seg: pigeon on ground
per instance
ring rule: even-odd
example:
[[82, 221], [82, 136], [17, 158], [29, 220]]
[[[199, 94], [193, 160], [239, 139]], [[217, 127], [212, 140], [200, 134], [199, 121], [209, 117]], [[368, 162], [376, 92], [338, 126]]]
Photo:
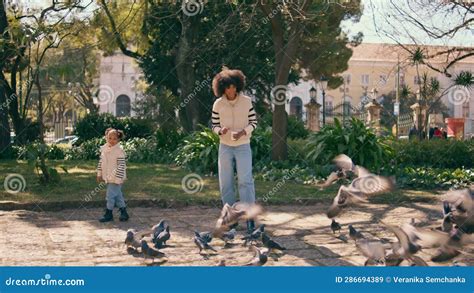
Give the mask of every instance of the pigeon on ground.
[[213, 233], [211, 232], [206, 231], [204, 232], [198, 232], [200, 236], [204, 241], [208, 243], [212, 241], [213, 237]]
[[268, 251], [264, 253], [258, 248], [257, 247], [252, 245], [252, 246], [249, 248], [255, 252], [255, 254], [254, 258], [244, 265], [247, 266], [262, 266], [267, 262], [268, 258]]
[[154, 243], [156, 248], [161, 248], [165, 246], [167, 241], [170, 239], [170, 230], [169, 232], [170, 227], [168, 226], [166, 226], [165, 230], [158, 234], [153, 240]]
[[331, 227], [330, 225], [332, 232], [333, 230], [333, 234], [335, 234], [335, 231], [339, 231], [340, 234], [341, 226], [337, 221], [336, 223], [335, 219], [332, 219]]
[[353, 204], [364, 202], [368, 202], [368, 197], [391, 191], [394, 189], [394, 180], [395, 179], [376, 175], [369, 173], [355, 179], [352, 182], [349, 186], [341, 186], [327, 213], [328, 218], [335, 218], [342, 210], [342, 209]]
[[226, 244], [231, 241], [235, 239], [236, 234], [236, 230], [234, 229], [232, 229], [229, 231], [221, 234], [219, 238], [225, 242], [225, 244]]
[[215, 252], [217, 252], [218, 251], [211, 246], [200, 236], [199, 232], [195, 231], [194, 242], [199, 249], [199, 254], [201, 254], [202, 250], [211, 250]]
[[165, 231], [166, 227], [169, 226], [166, 220], [162, 219], [158, 224], [153, 226], [151, 230], [152, 238], [152, 242], [155, 242], [155, 240], [161, 232]]
[[262, 241], [263, 245], [269, 249], [269, 253], [270, 252], [273, 250], [278, 250], [282, 251], [287, 249], [281, 245], [273, 240], [264, 232], [262, 234], [261, 232]]
[[244, 239], [244, 246], [246, 246], [249, 242], [252, 243], [258, 241], [261, 237], [261, 236], [264, 231], [265, 226], [266, 225], [262, 224], [250, 234], [247, 235], [242, 238], [243, 241]]
[[141, 247], [141, 239], [151, 232], [147, 231], [138, 231], [138, 232], [134, 229], [129, 229], [127, 232], [126, 238], [125, 241], [124, 241], [128, 248], [129, 247], [133, 247], [135, 250]]
[[386, 251], [383, 245], [380, 241], [376, 241], [364, 239], [362, 239], [356, 243], [356, 246], [359, 250], [367, 259], [364, 264], [366, 267], [368, 264], [383, 265], [385, 264]]
[[226, 266], [226, 263], [224, 259], [223, 259], [219, 261], [216, 266]]
[[155, 258], [160, 258], [165, 256], [165, 254], [161, 252], [156, 249], [149, 247], [148, 242], [147, 244], [146, 240], [142, 239], [141, 242], [141, 246], [142, 252], [144, 255], [146, 260], [147, 256], [148, 257], [152, 258], [153, 261], [153, 263]]
[[364, 237], [361, 232], [356, 230], [352, 225], [349, 225], [349, 234], [350, 238], [356, 242], [357, 242], [357, 240], [364, 238]]

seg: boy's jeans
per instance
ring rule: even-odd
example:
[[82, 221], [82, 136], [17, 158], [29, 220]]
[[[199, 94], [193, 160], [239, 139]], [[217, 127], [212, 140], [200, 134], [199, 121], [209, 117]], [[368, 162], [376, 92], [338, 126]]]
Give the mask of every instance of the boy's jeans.
[[110, 183], [108, 183], [107, 186], [106, 197], [107, 205], [107, 209], [112, 210], [116, 205], [118, 208], [122, 208], [126, 207], [122, 191], [121, 189], [122, 185]]
[[234, 176], [234, 158], [237, 167], [238, 187], [240, 201], [246, 203], [255, 203], [255, 191], [254, 182], [252, 174], [252, 157], [250, 144], [245, 144], [237, 146], [229, 146], [224, 144], [220, 144], [219, 147], [218, 163], [219, 181], [220, 191], [223, 203], [231, 205], [236, 202], [236, 197], [234, 187], [235, 183]]

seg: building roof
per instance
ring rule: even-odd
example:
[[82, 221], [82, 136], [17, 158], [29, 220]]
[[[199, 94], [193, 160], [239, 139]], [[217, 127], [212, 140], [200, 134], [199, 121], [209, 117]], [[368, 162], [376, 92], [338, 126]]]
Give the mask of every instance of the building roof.
[[[353, 54], [350, 61], [376, 61], [397, 62], [397, 60], [404, 61], [408, 59], [409, 53], [398, 45], [389, 44], [363, 43], [355, 47], [351, 47], [353, 51]], [[453, 51], [455, 50], [470, 50], [474, 51], [474, 48], [470, 47], [459, 47], [437, 46], [421, 46], [426, 57], [427, 56], [436, 56], [429, 62], [434, 63], [444, 63], [455, 58], [457, 56], [464, 53]], [[471, 56], [457, 62], [461, 63], [474, 64], [474, 56]], [[413, 45], [402, 45], [412, 52], [414, 50], [419, 46]], [[449, 50], [454, 50], [447, 54], [436, 55]]]

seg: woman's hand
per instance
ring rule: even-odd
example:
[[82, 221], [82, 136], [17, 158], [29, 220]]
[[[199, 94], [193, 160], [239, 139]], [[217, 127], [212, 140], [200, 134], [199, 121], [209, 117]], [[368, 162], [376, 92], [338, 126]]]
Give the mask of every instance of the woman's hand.
[[241, 138], [241, 137], [246, 135], [246, 133], [244, 129], [240, 131], [235, 134], [234, 135], [234, 139], [237, 140]]
[[227, 133], [229, 129], [226, 127], [225, 127], [221, 128], [221, 130], [219, 131], [219, 135], [223, 135]]

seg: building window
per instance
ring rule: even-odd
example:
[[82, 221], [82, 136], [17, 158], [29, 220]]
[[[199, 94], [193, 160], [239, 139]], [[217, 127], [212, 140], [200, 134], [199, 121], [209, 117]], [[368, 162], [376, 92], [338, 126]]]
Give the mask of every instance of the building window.
[[404, 86], [405, 84], [405, 78], [404, 74], [401, 73], [399, 77], [399, 82], [400, 86]]
[[116, 102], [116, 116], [119, 117], [126, 117], [130, 116], [131, 112], [131, 103], [130, 98], [126, 95], [121, 95], [117, 97]]
[[416, 85], [421, 84], [419, 77], [416, 75], [414, 77], [414, 84]]
[[344, 82], [347, 84], [345, 85], [350, 85], [351, 83], [351, 75], [349, 74], [347, 74], [343, 76], [344, 80]]
[[469, 101], [466, 101], [463, 105], [463, 118], [469, 118], [470, 116], [470, 105]]
[[298, 97], [293, 97], [290, 102], [290, 112], [289, 114], [296, 117], [299, 121], [300, 120], [302, 119], [303, 105], [302, 100]]
[[361, 84], [364, 85], [368, 85], [369, 83], [369, 75], [365, 74], [361, 75]]

